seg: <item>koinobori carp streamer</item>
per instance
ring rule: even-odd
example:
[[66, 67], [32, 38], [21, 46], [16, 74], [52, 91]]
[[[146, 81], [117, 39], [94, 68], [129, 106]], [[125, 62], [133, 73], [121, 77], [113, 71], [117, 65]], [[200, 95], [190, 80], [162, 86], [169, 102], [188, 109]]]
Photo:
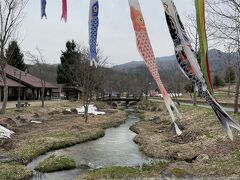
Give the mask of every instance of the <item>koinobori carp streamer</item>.
[[166, 90], [160, 78], [159, 72], [158, 71], [158, 67], [156, 63], [156, 59], [150, 42], [145, 24], [138, 0], [129, 0], [129, 2], [131, 14], [132, 21], [136, 36], [137, 45], [139, 52], [143, 58], [151, 74], [155, 80], [163, 96], [164, 101], [167, 108], [170, 114], [176, 133], [179, 135], [182, 133], [175, 121], [176, 119], [173, 112], [174, 109], [177, 114], [181, 119], [181, 115], [172, 100], [169, 94]]
[[98, 16], [99, 12], [99, 5], [98, 0], [90, 0], [89, 17], [89, 37], [90, 55], [90, 59], [93, 64], [97, 65], [97, 37], [99, 24], [99, 20]]
[[62, 0], [62, 14], [61, 19], [63, 19], [66, 23], [67, 21], [67, 0]]
[[231, 126], [239, 130], [240, 130], [240, 125], [228, 115], [225, 111], [216, 101], [208, 90], [204, 77], [196, 58], [196, 54], [194, 54], [194, 50], [191, 48], [191, 44], [183, 25], [181, 21], [178, 13], [173, 1], [171, 0], [162, 0], [163, 6], [164, 6], [166, 19], [172, 39], [174, 44], [176, 57], [180, 67], [185, 73], [185, 74], [192, 82], [192, 83], [197, 85], [200, 96], [203, 97], [212, 108], [218, 118], [220, 122], [223, 126], [225, 131], [228, 135], [231, 140], [233, 140], [233, 136], [230, 127]]
[[208, 58], [208, 46], [206, 33], [205, 20], [205, 0], [195, 0], [196, 13], [197, 27], [198, 34], [199, 40], [199, 44], [200, 48], [199, 55], [201, 63], [201, 69], [203, 73], [209, 92], [213, 95], [214, 91], [213, 92], [213, 87], [211, 78], [209, 65]]
[[47, 18], [46, 11], [46, 7], [47, 1], [45, 0], [41, 0], [41, 18], [45, 17], [46, 18]]

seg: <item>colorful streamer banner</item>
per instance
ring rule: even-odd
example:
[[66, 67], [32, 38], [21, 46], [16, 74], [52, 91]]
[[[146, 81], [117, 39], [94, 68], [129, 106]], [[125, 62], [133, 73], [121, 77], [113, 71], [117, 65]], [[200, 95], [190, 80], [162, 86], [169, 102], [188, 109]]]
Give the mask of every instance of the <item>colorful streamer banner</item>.
[[132, 21], [136, 36], [137, 45], [139, 52], [143, 58], [149, 70], [156, 82], [163, 96], [164, 101], [167, 108], [169, 112], [177, 134], [179, 135], [182, 133], [178, 126], [175, 122], [175, 117], [173, 111], [174, 110], [175, 110], [177, 114], [181, 119], [181, 115], [172, 100], [170, 96], [166, 90], [160, 78], [160, 76], [158, 72], [158, 67], [156, 63], [156, 59], [150, 42], [145, 24], [144, 19], [141, 12], [140, 6], [138, 0], [129, 0], [129, 2], [131, 14]]
[[193, 83], [197, 85], [199, 93], [201, 97], [205, 98], [207, 102], [212, 108], [218, 118], [220, 122], [223, 126], [225, 131], [228, 135], [231, 140], [233, 140], [233, 136], [230, 127], [231, 126], [240, 131], [240, 125], [228, 115], [220, 105], [216, 101], [208, 90], [203, 74], [197, 61], [196, 56], [192, 48], [188, 37], [185, 30], [173, 1], [171, 0], [162, 0], [163, 5], [165, 10], [166, 19], [172, 39], [174, 43], [175, 48], [175, 52], [180, 68], [184, 71], [187, 76]]
[[41, 0], [41, 17], [43, 20], [43, 17], [47, 18], [46, 11], [46, 4], [47, 4], [46, 0]]
[[67, 0], [62, 0], [62, 14], [61, 19], [63, 19], [66, 23], [67, 21]]
[[212, 95], [214, 94], [212, 82], [211, 78], [209, 65], [208, 58], [208, 48], [206, 32], [205, 23], [205, 0], [195, 0], [196, 14], [197, 25], [197, 29], [199, 37], [200, 51], [199, 53], [201, 62], [201, 69], [203, 73], [209, 91]]
[[97, 65], [97, 37], [99, 22], [98, 13], [99, 15], [99, 5], [98, 0], [90, 0], [89, 18], [89, 37], [90, 55], [90, 59], [93, 64]]

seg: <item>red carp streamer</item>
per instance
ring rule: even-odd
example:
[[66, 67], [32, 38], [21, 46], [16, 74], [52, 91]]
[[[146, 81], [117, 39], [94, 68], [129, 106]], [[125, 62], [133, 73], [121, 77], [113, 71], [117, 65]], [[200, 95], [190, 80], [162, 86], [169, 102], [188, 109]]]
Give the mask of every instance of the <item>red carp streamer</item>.
[[62, 15], [61, 19], [63, 19], [66, 23], [67, 21], [67, 0], [62, 0]]

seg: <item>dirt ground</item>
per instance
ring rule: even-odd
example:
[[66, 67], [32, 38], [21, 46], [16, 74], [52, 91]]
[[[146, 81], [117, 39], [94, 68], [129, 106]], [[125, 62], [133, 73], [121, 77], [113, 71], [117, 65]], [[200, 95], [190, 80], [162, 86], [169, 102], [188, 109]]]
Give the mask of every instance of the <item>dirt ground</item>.
[[[233, 129], [234, 135], [234, 139], [233, 143], [224, 132], [223, 128], [212, 111], [208, 109], [197, 107], [185, 106], [181, 105], [179, 108], [183, 115], [183, 119], [179, 120], [180, 127], [183, 128], [183, 134], [178, 137], [174, 135], [171, 129], [170, 118], [164, 107], [162, 112], [144, 112], [144, 119], [131, 128], [138, 134], [135, 138], [135, 142], [139, 143], [141, 151], [142, 151], [149, 156], [169, 160], [172, 162], [167, 171], [180, 170], [187, 173], [182, 174], [190, 174], [197, 177], [240, 177], [240, 133]], [[239, 121], [239, 114], [233, 117]]]

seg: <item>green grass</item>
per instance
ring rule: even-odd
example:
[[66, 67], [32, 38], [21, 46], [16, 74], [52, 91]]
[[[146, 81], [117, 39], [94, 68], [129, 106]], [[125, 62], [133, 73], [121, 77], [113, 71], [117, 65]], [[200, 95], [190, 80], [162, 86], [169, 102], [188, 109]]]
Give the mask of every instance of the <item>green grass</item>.
[[138, 113], [138, 117], [142, 120], [145, 120], [145, 116], [143, 111], [139, 111]]
[[240, 150], [237, 150], [236, 153], [236, 158], [239, 162], [240, 160]]
[[160, 102], [154, 102], [150, 100], [144, 100], [140, 102], [139, 101], [137, 108], [137, 110], [141, 110], [155, 112], [159, 112], [163, 110], [162, 103]]
[[215, 137], [213, 136], [215, 135], [211, 134], [211, 132], [205, 132], [206, 137], [211, 138], [211, 139]]
[[178, 178], [184, 178], [186, 176], [187, 172], [186, 170], [178, 168], [174, 168], [170, 170], [172, 174]]
[[126, 107], [120, 106], [118, 106], [117, 109], [123, 111], [127, 108]]
[[124, 118], [123, 116], [123, 120], [118, 122], [107, 122], [101, 125], [102, 128], [104, 129], [113, 128], [117, 128], [118, 127], [125, 122], [127, 118]]
[[91, 171], [84, 175], [80, 177], [79, 176], [79, 180], [84, 179], [125, 179], [142, 178], [153, 177], [158, 175], [162, 173], [166, 166], [166, 164], [162, 162], [160, 162], [154, 165], [145, 165], [141, 168], [125, 167], [116, 167], [104, 168]]
[[136, 115], [137, 113], [138, 118], [141, 118], [139, 119], [144, 120], [145, 118], [145, 114], [144, 116], [145, 111], [144, 110], [136, 109], [135, 110]]
[[51, 136], [46, 137], [42, 137], [36, 138], [29, 140], [26, 141], [25, 144], [15, 150], [14, 152], [25, 165], [35, 158], [52, 150], [60, 149], [82, 143], [88, 141], [97, 139], [104, 136], [104, 130], [102, 129], [92, 129], [84, 132], [72, 131], [67, 131], [51, 135]]
[[57, 171], [66, 170], [75, 169], [76, 167], [76, 162], [72, 158], [65, 156], [59, 156], [51, 155], [50, 157], [39, 163], [39, 165], [34, 169], [41, 172], [53, 172]]
[[20, 115], [26, 113], [32, 113], [40, 109], [41, 108], [43, 107], [36, 107], [32, 106], [34, 107], [22, 107], [20, 108], [20, 112], [16, 111], [18, 109], [16, 108], [10, 108], [6, 109], [6, 114], [9, 115]]
[[120, 126], [119, 125], [124, 122], [124, 119], [120, 121], [112, 120], [112, 118], [119, 118], [119, 116], [115, 117], [114, 115], [113, 117], [109, 117], [109, 121], [105, 122], [106, 123], [101, 123], [99, 127], [96, 127], [94, 124], [93, 127], [87, 126], [84, 131], [75, 130], [67, 131], [62, 130], [57, 132], [48, 132], [46, 135], [42, 136], [33, 136], [21, 141], [17, 147], [11, 151], [9, 152], [12, 154], [16, 157], [22, 162], [20, 163], [26, 164], [41, 155], [53, 150], [60, 149], [72, 146], [78, 144], [93, 140], [95, 140], [104, 136], [105, 134], [104, 129]]
[[24, 166], [20, 164], [16, 163], [0, 163], [0, 179], [5, 180], [14, 180], [29, 179], [33, 174], [33, 172], [29, 170]]

